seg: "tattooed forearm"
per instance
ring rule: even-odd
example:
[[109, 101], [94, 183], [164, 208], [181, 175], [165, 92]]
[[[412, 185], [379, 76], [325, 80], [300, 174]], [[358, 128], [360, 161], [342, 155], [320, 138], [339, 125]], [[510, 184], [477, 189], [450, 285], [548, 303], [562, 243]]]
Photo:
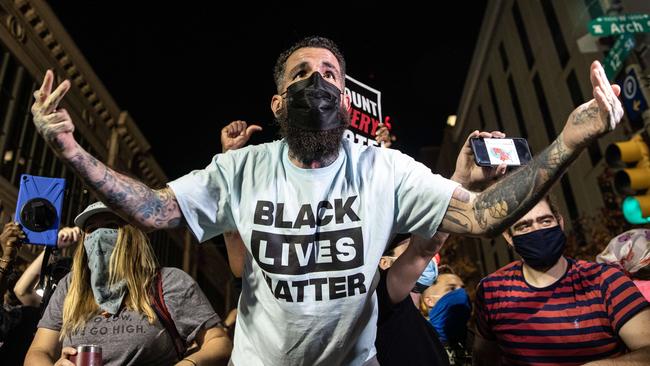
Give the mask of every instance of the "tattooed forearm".
[[[472, 232], [473, 227], [472, 225], [473, 221], [470, 216], [467, 215], [467, 212], [464, 208], [449, 204], [445, 218], [446, 221], [449, 221], [446, 224], [447, 227], [451, 226], [450, 231], [459, 232]], [[453, 230], [454, 225], [457, 230]]]
[[459, 233], [469, 233], [473, 232], [474, 221], [470, 215], [472, 214], [471, 203], [472, 193], [460, 186], [458, 186], [453, 193], [444, 218], [439, 229], [445, 231]]
[[578, 107], [579, 109], [572, 120], [572, 124], [577, 125], [582, 125], [595, 119], [599, 118], [599, 110], [596, 104], [591, 105], [585, 105]]
[[470, 200], [470, 192], [465, 189], [461, 187], [457, 187], [453, 193], [452, 198], [461, 202], [468, 203]]
[[491, 236], [497, 235], [515, 222], [517, 218], [529, 211], [549, 190], [553, 183], [560, 177], [567, 167], [579, 154], [579, 150], [570, 150], [563, 143], [562, 134], [557, 139], [530, 163], [483, 192], [477, 195], [473, 205], [474, 217], [481, 229]]
[[113, 171], [85, 151], [80, 149], [74, 156], [70, 157], [69, 162], [80, 174], [86, 184], [110, 207], [133, 223], [147, 229], [155, 229], [177, 227], [181, 222], [181, 211], [171, 189], [154, 190], [136, 180]]

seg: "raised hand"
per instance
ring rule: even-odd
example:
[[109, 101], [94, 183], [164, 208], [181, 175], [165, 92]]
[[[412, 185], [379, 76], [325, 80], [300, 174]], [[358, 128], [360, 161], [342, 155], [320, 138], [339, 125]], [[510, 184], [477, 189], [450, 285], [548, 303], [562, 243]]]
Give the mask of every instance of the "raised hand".
[[19, 224], [15, 222], [10, 222], [5, 224], [2, 232], [0, 235], [0, 243], [2, 247], [3, 252], [3, 256], [8, 257], [14, 257], [17, 253], [20, 247], [21, 243], [26, 237]]
[[222, 152], [225, 152], [229, 150], [234, 150], [240, 148], [246, 144], [254, 132], [261, 131], [262, 127], [255, 125], [248, 126], [245, 121], [238, 120], [230, 123], [221, 130], [221, 138]]
[[382, 141], [384, 143], [383, 147], [387, 148], [391, 148], [392, 142], [396, 140], [395, 136], [390, 134], [390, 132], [388, 128], [384, 123], [380, 123], [375, 135], [375, 140], [381, 145]]
[[74, 140], [73, 135], [74, 129], [74, 125], [68, 112], [62, 108], [58, 108], [61, 101], [70, 88], [70, 82], [66, 79], [52, 92], [54, 76], [52, 70], [47, 71], [40, 89], [34, 92], [34, 96], [35, 100], [31, 108], [36, 129], [56, 151], [64, 151]]
[[572, 148], [582, 147], [587, 145], [595, 139], [612, 130], [620, 123], [624, 112], [620, 101], [618, 98], [621, 90], [619, 86], [615, 84], [610, 84], [602, 66], [598, 61], [594, 61], [591, 66], [590, 73], [590, 78], [593, 89], [593, 93], [594, 99], [577, 107], [571, 114], [563, 131], [563, 137], [564, 143], [567, 147]]
[[76, 243], [79, 239], [81, 235], [81, 229], [75, 226], [76, 227], [64, 227], [59, 230], [58, 235], [58, 239], [57, 244], [58, 248], [62, 249], [70, 246]]

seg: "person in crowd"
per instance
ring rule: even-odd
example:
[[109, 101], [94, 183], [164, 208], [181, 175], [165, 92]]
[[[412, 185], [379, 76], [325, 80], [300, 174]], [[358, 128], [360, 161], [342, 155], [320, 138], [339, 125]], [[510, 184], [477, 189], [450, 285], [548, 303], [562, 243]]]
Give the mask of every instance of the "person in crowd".
[[0, 294], [6, 294], [8, 279], [12, 272], [13, 266], [21, 246], [22, 242], [26, 237], [19, 224], [15, 222], [9, 222], [4, 225], [2, 233], [0, 235], [0, 243], [2, 246], [2, 256], [0, 259]]
[[[380, 261], [379, 266], [382, 271], [377, 290], [379, 309], [376, 345], [378, 362], [384, 366], [404, 364], [415, 365], [449, 365], [448, 354], [456, 358], [456, 354], [445, 351], [435, 331], [418, 315], [416, 306], [420, 303], [420, 294], [432, 284], [437, 276], [437, 263], [427, 256], [438, 251], [447, 235], [439, 232], [428, 246], [434, 248], [429, 252], [418, 252], [424, 248], [421, 237], [414, 239], [416, 244], [410, 247], [412, 251], [403, 257], [393, 271], [387, 271], [393, 264], [407, 249], [411, 240], [408, 235], [399, 235], [398, 245], [391, 245]], [[474, 163], [473, 154], [469, 142], [472, 137], [501, 138], [506, 136], [500, 131], [488, 132], [473, 131], [468, 137], [460, 152], [452, 180], [457, 180], [471, 186], [492, 181], [505, 174], [507, 166], [503, 164], [494, 168], [479, 167]], [[256, 125], [248, 125], [246, 121], [238, 120], [230, 123], [221, 130], [221, 140], [222, 152], [238, 149], [245, 146], [252, 134], [262, 128]], [[230, 267], [235, 276], [240, 276], [243, 271], [245, 254], [245, 246], [238, 231], [224, 233]], [[389, 130], [381, 124], [376, 133], [376, 141], [388, 149], [392, 143]], [[409, 291], [399, 291], [400, 284], [406, 284], [402, 287]], [[387, 286], [386, 279], [391, 278], [391, 286]], [[426, 257], [419, 261], [422, 254]]]
[[0, 309], [0, 344], [0, 353], [6, 352], [7, 348], [6, 344], [17, 338], [24, 338], [22, 334], [16, 334], [16, 330], [21, 323], [27, 319], [37, 318], [38, 311], [31, 312], [25, 311], [15, 303], [13, 296], [7, 294], [7, 289], [12, 287], [19, 275], [14, 272], [14, 267], [17, 256], [23, 241], [26, 237], [19, 224], [13, 222], [9, 222], [4, 225], [2, 233], [0, 235], [0, 246], [2, 250], [2, 254], [0, 258], [0, 295], [3, 300]]
[[462, 279], [447, 265], [444, 264], [438, 266], [438, 275], [433, 284], [423, 291], [419, 305], [422, 314], [425, 318], [429, 319], [429, 313], [438, 301], [442, 297], [446, 294], [458, 289], [462, 289], [466, 287]]
[[[261, 126], [254, 124], [249, 124], [243, 120], [235, 120], [223, 127], [220, 134], [220, 142], [222, 149], [222, 153], [232, 150], [233, 151], [244, 147], [248, 142], [253, 133], [263, 130]], [[227, 250], [229, 265], [233, 274], [237, 278], [241, 278], [245, 259], [245, 254], [246, 248], [238, 231], [225, 231], [223, 235]], [[382, 123], [380, 123], [376, 132], [375, 140], [383, 147], [388, 148], [392, 145], [393, 139], [388, 128]]]
[[435, 330], [446, 351], [452, 365], [472, 365], [471, 354], [472, 334], [469, 330], [467, 323], [470, 318], [472, 309], [470, 300], [465, 288], [463, 280], [453, 272], [451, 268], [442, 264], [439, 268], [439, 275], [432, 285], [423, 292], [420, 304], [420, 310]]
[[[46, 300], [54, 289], [59, 280], [69, 272], [71, 263], [70, 258], [57, 258], [46, 266], [46, 272], [53, 277], [47, 280], [47, 284], [39, 284], [45, 251], [42, 251], [23, 273], [14, 286], [14, 293], [23, 306], [39, 307], [43, 301], [47, 305]], [[64, 227], [59, 230], [57, 240], [57, 250], [62, 250], [77, 243], [81, 235], [81, 230], [77, 227]], [[42, 292], [38, 291], [37, 286], [40, 286]]]
[[607, 246], [596, 258], [597, 262], [615, 266], [619, 268], [632, 279], [634, 283], [647, 301], [650, 301], [650, 230], [646, 229], [632, 229], [617, 236], [610, 241]]
[[[42, 310], [42, 298], [36, 292], [34, 288], [38, 281], [44, 255], [44, 249], [16, 281], [13, 290], [14, 295], [20, 304], [5, 303], [4, 309], [7, 322], [3, 322], [3, 326], [7, 326], [3, 333], [7, 334], [0, 348], [0, 359], [4, 365], [22, 365], [28, 349], [33, 339]], [[57, 248], [65, 248], [75, 243], [74, 234], [78, 229], [73, 228], [62, 228], [58, 234]], [[12, 224], [5, 227], [5, 237], [10, 234], [12, 238], [21, 242], [25, 241], [24, 233], [19, 226]], [[18, 230], [14, 230], [17, 226]]]
[[572, 111], [560, 135], [527, 166], [480, 193], [470, 192], [396, 150], [359, 146], [341, 138], [348, 125], [349, 97], [344, 94], [345, 61], [336, 43], [321, 37], [308, 37], [293, 45], [279, 56], [274, 70], [277, 92], [271, 99], [271, 109], [279, 123], [283, 140], [218, 154], [205, 169], [194, 171], [157, 190], [111, 169], [84, 150], [75, 140], [73, 120], [59, 105], [72, 84], [66, 80], [53, 90], [54, 73], [47, 71], [32, 108], [36, 129], [68, 165], [80, 176], [94, 193], [125, 219], [146, 230], [174, 228], [186, 223], [201, 242], [225, 232], [237, 230], [253, 259], [245, 264], [232, 361], [234, 365], [354, 364], [377, 364], [375, 354], [376, 312], [373, 279], [389, 238], [395, 233], [412, 233], [430, 240], [437, 231], [466, 235], [495, 236], [526, 212], [549, 190], [586, 146], [617, 126], [623, 115], [618, 86], [609, 84], [601, 64], [595, 61], [589, 71], [595, 98]]
[[[431, 240], [414, 235], [403, 240], [396, 246], [391, 245], [381, 258], [379, 264], [381, 276], [377, 288], [378, 310], [377, 335], [375, 343], [378, 361], [382, 365], [446, 365], [458, 361], [456, 355], [446, 351], [442, 344], [447, 345], [446, 333], [439, 333], [437, 328], [430, 326], [420, 314], [418, 308], [423, 292], [438, 281], [438, 268], [435, 257], [449, 235], [439, 231]], [[489, 138], [502, 138], [506, 135], [500, 131], [488, 132], [473, 131], [466, 140], [457, 158], [455, 172], [450, 179], [466, 186], [474, 186], [485, 181], [491, 181], [505, 174], [507, 166], [503, 164], [493, 168], [485, 168], [475, 165], [469, 139], [476, 137]], [[457, 322], [453, 325], [462, 325], [466, 324]], [[449, 330], [449, 334], [456, 334]]]
[[[380, 277], [377, 289], [378, 309], [377, 332], [375, 343], [379, 364], [383, 366], [398, 365], [450, 365], [447, 355], [435, 331], [420, 314], [411, 295], [418, 287], [426, 287], [434, 281], [437, 274], [437, 267], [428, 248], [429, 246], [440, 247], [449, 235], [440, 233], [433, 237], [438, 242], [430, 244], [416, 236], [408, 237], [391, 246], [379, 260]], [[412, 269], [405, 262], [419, 262], [412, 257], [429, 257], [425, 263], [426, 268]], [[405, 277], [406, 281], [396, 280], [400, 277]]]
[[596, 365], [641, 365], [650, 363], [650, 306], [630, 279], [620, 270], [606, 265], [569, 258], [563, 255], [565, 247], [564, 221], [550, 197], [546, 197], [502, 234], [522, 259], [509, 264], [483, 279], [478, 285], [476, 304], [478, 334], [475, 338], [473, 359], [480, 365], [517, 364]]
[[[25, 365], [44, 365], [73, 366], [68, 357], [76, 354], [75, 345], [93, 344], [102, 346], [103, 365], [137, 365], [141, 364], [164, 365], [172, 364], [192, 366], [201, 365], [226, 364], [231, 350], [231, 341], [219, 325], [220, 319], [199, 287], [189, 275], [176, 268], [159, 267], [146, 234], [140, 229], [124, 221], [100, 201], [87, 207], [75, 220], [75, 225], [82, 229], [81, 245], [75, 251], [72, 272], [61, 280], [38, 326], [38, 330], [26, 357]], [[187, 349], [194, 341], [198, 346], [194, 353], [187, 355]]]

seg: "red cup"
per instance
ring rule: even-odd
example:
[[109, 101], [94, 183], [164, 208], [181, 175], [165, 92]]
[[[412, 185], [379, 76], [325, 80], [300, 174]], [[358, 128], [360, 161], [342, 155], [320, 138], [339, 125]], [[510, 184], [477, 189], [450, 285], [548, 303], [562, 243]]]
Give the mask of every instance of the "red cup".
[[77, 353], [76, 355], [73, 355], [69, 358], [71, 362], [75, 363], [76, 366], [103, 366], [102, 354], [102, 350], [101, 346], [95, 345], [80, 345], [76, 347]]

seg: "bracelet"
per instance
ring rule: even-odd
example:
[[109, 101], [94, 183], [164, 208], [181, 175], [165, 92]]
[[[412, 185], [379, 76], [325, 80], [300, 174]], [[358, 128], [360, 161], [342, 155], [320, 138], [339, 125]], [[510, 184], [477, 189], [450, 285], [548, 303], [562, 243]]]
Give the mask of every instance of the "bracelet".
[[2, 257], [0, 257], [0, 262], [11, 263], [11, 260], [6, 259]]
[[189, 358], [185, 358], [181, 361], [187, 361], [191, 363], [192, 363], [193, 366], [197, 366], [197, 363], [193, 360]]

